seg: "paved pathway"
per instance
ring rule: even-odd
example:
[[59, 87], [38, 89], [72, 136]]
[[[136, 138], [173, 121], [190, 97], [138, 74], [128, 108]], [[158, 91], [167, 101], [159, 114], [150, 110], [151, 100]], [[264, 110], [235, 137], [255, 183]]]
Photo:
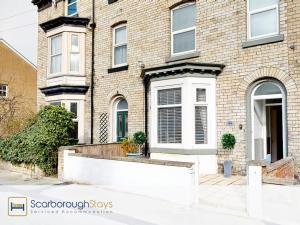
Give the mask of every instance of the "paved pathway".
[[0, 170], [0, 185], [46, 185], [57, 184], [61, 183], [58, 179], [50, 177], [42, 177], [36, 178], [38, 177], [32, 177], [28, 175], [14, 172], [5, 170]]
[[245, 185], [246, 183], [246, 177], [242, 176], [232, 176], [228, 178], [225, 178], [223, 174], [215, 174], [213, 175], [206, 175], [200, 176], [200, 185], [225, 185], [223, 186], [232, 185]]

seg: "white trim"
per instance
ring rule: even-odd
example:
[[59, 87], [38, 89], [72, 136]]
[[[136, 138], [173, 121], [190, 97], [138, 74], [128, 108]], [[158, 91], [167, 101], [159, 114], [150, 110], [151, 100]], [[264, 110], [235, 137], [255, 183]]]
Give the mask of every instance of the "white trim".
[[[264, 38], [278, 35], [280, 32], [280, 25], [279, 4], [279, 0], [278, 0], [278, 4], [274, 4], [269, 6], [254, 10], [250, 10], [250, 1], [252, 0], [247, 0], [247, 26], [248, 26], [247, 30], [247, 34], [248, 40], [253, 40], [260, 39]], [[265, 12], [273, 9], [276, 9], [277, 15], [277, 31], [269, 34], [261, 35], [252, 37], [251, 34], [251, 16], [255, 14]]]
[[[150, 140], [151, 148], [169, 149], [171, 148], [176, 149], [216, 149], [216, 133], [217, 135], [216, 126], [216, 82], [215, 78], [203, 78], [187, 77], [185, 78], [180, 78], [168, 80], [153, 81], [151, 84], [150, 111]], [[182, 93], [181, 92], [182, 99], [181, 105], [182, 109], [182, 144], [164, 144], [158, 143], [157, 130], [158, 109], [157, 104], [157, 94], [159, 90], [169, 89], [174, 88], [179, 88], [180, 86]], [[209, 99], [208, 110], [208, 144], [203, 144], [195, 145], [195, 115], [194, 111], [195, 105], [195, 97], [194, 93], [196, 88], [207, 88], [207, 99]]]
[[[112, 48], [112, 67], [115, 68], [123, 66], [127, 66], [128, 64], [128, 30], [127, 23], [123, 23], [117, 26], [113, 27], [113, 31]], [[115, 63], [115, 48], [120, 47], [122, 46], [126, 46], [127, 48], [126, 63], [116, 64]], [[116, 30], [123, 27], [127, 28], [126, 29], [126, 42], [124, 42], [117, 44], [115, 42], [116, 34]]]
[[[188, 28], [187, 28], [173, 32], [173, 17], [174, 11], [191, 5], [195, 5], [196, 7], [196, 3], [194, 2], [188, 2], [190, 3], [183, 4], [176, 7], [171, 10], [171, 55], [173, 56], [177, 56], [191, 53], [196, 52], [197, 46], [197, 33], [196, 35], [197, 30], [196, 26], [195, 26]], [[184, 33], [189, 31], [193, 31], [194, 29], [195, 33], [195, 48], [192, 50], [190, 50], [182, 52], [174, 53], [174, 35]]]
[[17, 50], [11, 45], [3, 39], [1, 38], [0, 37], [0, 42], [1, 42], [11, 50], [18, 56], [32, 67], [36, 70], [37, 70], [37, 66], [35, 65], [28, 59]]
[[[282, 130], [283, 150], [283, 158], [287, 158], [287, 124], [286, 117], [287, 119], [286, 111], [286, 107], [285, 92], [282, 87], [275, 82], [273, 82], [270, 80], [265, 80], [260, 83], [252, 90], [251, 97], [251, 149], [252, 147], [251, 151], [252, 155], [250, 159], [255, 160], [255, 148], [254, 137], [255, 133], [254, 122], [254, 101], [257, 100], [278, 99], [282, 99], [282, 104], [281, 102], [282, 108]], [[280, 89], [282, 94], [272, 94], [268, 95], [254, 96], [254, 95], [256, 91], [261, 85], [265, 84], [265, 82], [270, 82], [275, 85]], [[266, 127], [265, 125], [264, 132], [264, 158], [266, 158], [267, 154], [266, 155], [267, 149], [266, 131]]]

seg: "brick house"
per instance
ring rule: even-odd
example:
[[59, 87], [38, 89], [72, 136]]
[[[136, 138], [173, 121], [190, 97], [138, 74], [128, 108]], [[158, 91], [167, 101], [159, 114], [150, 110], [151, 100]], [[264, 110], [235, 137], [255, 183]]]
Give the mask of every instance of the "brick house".
[[[11, 45], [3, 39], [0, 39], [0, 114], [2, 118], [0, 118], [0, 138], [8, 136], [15, 132], [22, 127], [24, 120], [32, 116], [36, 112], [37, 106], [37, 95], [36, 91], [37, 87], [37, 70], [35, 65], [34, 65]], [[14, 123], [14, 128], [9, 126], [9, 122]]]
[[[219, 165], [226, 159], [232, 159], [235, 172], [244, 174], [248, 160], [264, 160], [275, 162], [288, 156], [295, 157], [298, 172], [300, 168], [300, 119], [299, 115], [300, 55], [300, 2], [289, 0], [248, 0], [226, 1], [146, 0], [135, 1], [123, 0], [71, 0], [65, 1], [33, 0], [39, 11], [38, 90], [38, 105], [63, 103], [67, 108], [77, 113], [78, 135], [79, 143], [107, 143], [116, 142], [139, 130], [146, 131], [149, 137], [149, 145], [148, 152], [153, 159], [162, 159], [198, 162], [201, 173], [215, 173]], [[223, 151], [220, 139], [224, 133], [233, 133], [237, 141], [234, 151]]]

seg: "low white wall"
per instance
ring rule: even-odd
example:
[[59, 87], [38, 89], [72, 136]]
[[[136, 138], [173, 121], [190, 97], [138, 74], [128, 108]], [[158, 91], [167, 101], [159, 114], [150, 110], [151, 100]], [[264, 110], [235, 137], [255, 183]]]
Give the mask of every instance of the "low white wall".
[[151, 159], [166, 160], [173, 161], [186, 162], [190, 162], [195, 164], [196, 168], [196, 172], [200, 175], [213, 174], [217, 174], [218, 172], [217, 155], [183, 155], [175, 154], [155, 153], [151, 153]]
[[195, 178], [194, 167], [191, 168], [143, 163], [112, 160], [90, 158], [68, 155], [69, 151], [65, 149], [64, 158], [64, 180], [67, 181], [77, 182], [91, 184], [112, 185], [123, 186], [130, 185], [134, 186], [143, 185], [157, 185], [161, 186], [165, 185], [184, 186], [190, 186], [195, 185]]

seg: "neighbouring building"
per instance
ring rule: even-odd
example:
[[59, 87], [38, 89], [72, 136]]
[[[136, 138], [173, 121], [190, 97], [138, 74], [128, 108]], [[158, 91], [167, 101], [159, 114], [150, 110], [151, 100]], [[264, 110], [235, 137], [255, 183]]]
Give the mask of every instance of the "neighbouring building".
[[0, 138], [7, 136], [21, 128], [26, 119], [30, 118], [36, 111], [37, 107], [37, 69], [31, 62], [4, 40], [0, 38], [0, 116], [1, 114], [0, 123]]
[[[33, 4], [38, 5], [39, 17], [38, 80], [38, 106], [46, 104], [64, 104], [66, 108], [77, 113], [76, 122], [78, 126], [77, 137], [80, 143], [106, 143], [117, 142], [137, 131], [145, 131], [149, 138], [149, 154], [151, 158], [198, 162], [200, 173], [216, 173], [219, 165], [226, 159], [232, 159], [234, 171], [241, 174], [245, 174], [247, 162], [251, 160], [264, 160], [275, 162], [288, 156], [295, 157], [298, 172], [300, 172], [300, 101], [299, 97], [300, 69], [300, 1], [284, 0], [230, 0], [216, 1], [156, 0], [152, 1], [110, 0], [97, 1], [87, 0], [32, 0]], [[221, 137], [226, 133], [233, 133], [237, 141], [235, 148], [231, 151], [222, 150]]]

